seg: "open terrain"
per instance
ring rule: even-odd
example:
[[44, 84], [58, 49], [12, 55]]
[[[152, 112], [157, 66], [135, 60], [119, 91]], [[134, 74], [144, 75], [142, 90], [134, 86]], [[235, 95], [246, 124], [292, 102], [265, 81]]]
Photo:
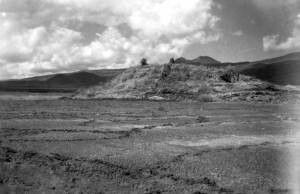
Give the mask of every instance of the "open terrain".
[[[234, 65], [230, 68], [223, 64], [209, 57], [200, 57], [190, 61], [182, 58], [174, 63], [159, 65], [146, 65], [129, 68], [125, 70], [112, 70], [77, 72], [69, 74], [59, 74], [32, 78], [16, 81], [20, 83], [38, 83], [40, 88], [35, 88], [30, 85], [24, 87], [24, 91], [40, 91], [45, 88], [46, 93], [0, 92], [0, 193], [195, 193], [300, 193], [300, 161], [298, 157], [300, 150], [299, 133], [300, 115], [300, 89], [296, 86], [286, 86], [280, 76], [269, 77], [267, 73], [271, 69], [282, 67], [274, 64], [286, 63], [296, 65], [298, 53], [259, 62]], [[263, 80], [277, 80], [279, 85], [272, 84]], [[8, 83], [2, 82], [3, 86], [11, 87]], [[263, 76], [258, 80], [257, 71]], [[62, 92], [75, 92], [67, 94]]]
[[291, 193], [294, 187], [292, 178], [295, 169], [291, 162], [291, 156], [299, 150], [299, 143], [295, 134], [300, 130], [296, 127], [299, 122], [299, 108], [291, 104], [222, 103], [185, 102], [130, 100], [75, 100], [47, 98], [24, 99], [24, 97], [7, 100], [4, 96], [0, 102], [0, 193], [163, 193]]

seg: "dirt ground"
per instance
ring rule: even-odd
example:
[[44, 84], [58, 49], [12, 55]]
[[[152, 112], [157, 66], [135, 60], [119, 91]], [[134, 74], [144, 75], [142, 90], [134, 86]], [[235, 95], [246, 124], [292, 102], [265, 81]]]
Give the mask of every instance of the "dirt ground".
[[299, 145], [296, 134], [300, 110], [295, 105], [287, 104], [263, 104], [178, 102], [99, 100], [17, 99], [6, 100], [1, 97], [0, 104], [0, 193], [195, 193], [292, 193], [294, 168], [291, 164], [291, 155], [298, 151]]

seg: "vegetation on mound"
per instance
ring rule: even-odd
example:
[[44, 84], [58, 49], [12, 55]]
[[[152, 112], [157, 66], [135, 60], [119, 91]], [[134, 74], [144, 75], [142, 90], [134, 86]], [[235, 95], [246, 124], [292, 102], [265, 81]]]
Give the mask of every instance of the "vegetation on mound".
[[243, 99], [247, 99], [243, 94], [253, 94], [249, 91], [256, 91], [265, 90], [270, 92], [266, 94], [276, 96], [274, 93], [283, 92], [282, 87], [271, 85], [254, 78], [236, 73], [228, 69], [216, 68], [183, 64], [171, 64], [157, 65], [146, 65], [135, 67], [131, 67], [111, 81], [102, 86], [94, 87], [79, 93], [75, 97], [90, 98], [123, 98], [146, 99], [150, 99], [154, 96], [162, 97], [163, 99], [172, 100], [184, 100], [189, 99], [207, 102], [223, 99], [227, 100], [234, 93], [239, 93], [239, 96], [243, 96]]

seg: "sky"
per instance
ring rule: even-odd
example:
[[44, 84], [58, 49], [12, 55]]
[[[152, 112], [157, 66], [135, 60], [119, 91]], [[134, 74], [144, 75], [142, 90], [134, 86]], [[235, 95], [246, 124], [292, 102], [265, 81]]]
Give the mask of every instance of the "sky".
[[288, 53], [300, 51], [300, 0], [0, 0], [0, 80], [9, 79], [16, 79], [33, 76], [90, 69], [125, 68], [139, 64], [140, 58], [147, 58], [149, 63], [157, 64], [166, 63], [171, 57], [176, 58], [183, 57], [191, 59], [201, 56], [209, 56], [222, 62], [254, 61], [284, 55]]

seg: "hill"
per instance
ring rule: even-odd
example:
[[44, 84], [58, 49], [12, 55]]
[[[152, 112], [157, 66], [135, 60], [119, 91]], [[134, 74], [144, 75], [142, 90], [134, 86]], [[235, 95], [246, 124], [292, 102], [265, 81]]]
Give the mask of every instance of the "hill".
[[42, 76], [38, 76], [34, 77], [17, 80], [9, 80], [0, 82], [0, 91], [17, 91], [40, 92], [73, 92], [79, 89], [86, 88], [106, 82], [112, 79], [116, 76], [124, 71], [124, 69], [111, 69], [109, 70], [91, 70], [75, 72], [71, 73], [59, 74], [54, 74]]
[[215, 65], [220, 64], [222, 63], [208, 56], [200, 56], [194, 59], [190, 60], [189, 60], [185, 58], [182, 57], [175, 60], [175, 63], [180, 64], [184, 64], [199, 65], [197, 66], [202, 65], [206, 65], [204, 66], [211, 65]]
[[285, 87], [270, 84], [254, 78], [236, 73], [230, 70], [184, 64], [166, 64], [162, 65], [151, 65], [144, 67], [133, 67], [128, 69], [109, 82], [103, 85], [99, 85], [79, 92], [72, 96], [72, 98], [80, 98], [84, 99], [91, 98], [126, 98], [135, 99], [178, 100], [220, 101], [259, 101], [268, 102], [293, 101], [297, 97], [290, 98], [291, 90]]

